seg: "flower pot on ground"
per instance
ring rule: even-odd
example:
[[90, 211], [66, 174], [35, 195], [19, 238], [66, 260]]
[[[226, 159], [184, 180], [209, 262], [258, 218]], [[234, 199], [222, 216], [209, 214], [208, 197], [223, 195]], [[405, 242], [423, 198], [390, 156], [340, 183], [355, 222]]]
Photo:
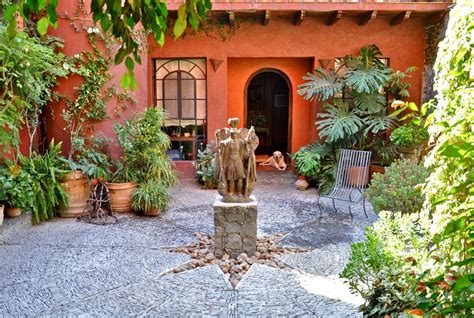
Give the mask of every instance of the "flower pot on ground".
[[134, 190], [133, 195], [132, 202], [132, 206], [135, 211], [141, 211], [147, 216], [158, 216], [161, 212], [165, 210], [168, 205], [169, 201], [169, 196], [166, 190], [166, 186], [160, 181], [156, 179], [150, 179], [143, 183]]
[[297, 189], [302, 191], [306, 190], [309, 186], [309, 184], [304, 176], [298, 176], [298, 180], [295, 183], [295, 185]]
[[369, 170], [369, 180], [373, 180], [372, 179], [375, 173], [384, 174], [385, 172], [385, 170], [386, 166], [380, 165], [376, 163], [374, 163], [370, 165]]
[[14, 218], [20, 216], [22, 212], [20, 208], [14, 207], [8, 207], [5, 212], [5, 214], [7, 217]]
[[137, 183], [133, 182], [126, 182], [124, 183], [107, 183], [109, 191], [109, 196], [113, 212], [122, 213], [127, 213], [132, 211], [132, 196], [134, 192], [138, 185]]
[[86, 176], [84, 175], [82, 171], [78, 170], [76, 171], [72, 171], [66, 174], [61, 184], [64, 188], [68, 196], [69, 200], [67, 209], [60, 211], [60, 217], [72, 218], [80, 216], [86, 207], [89, 194], [89, 187]]

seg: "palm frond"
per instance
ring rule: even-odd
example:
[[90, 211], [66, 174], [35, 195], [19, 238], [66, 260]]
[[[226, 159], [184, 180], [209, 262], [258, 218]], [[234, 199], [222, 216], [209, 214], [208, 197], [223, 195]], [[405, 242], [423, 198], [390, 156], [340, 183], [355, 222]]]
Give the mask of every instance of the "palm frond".
[[375, 67], [367, 69], [362, 69], [348, 70], [344, 78], [345, 84], [354, 90], [359, 93], [363, 93], [370, 94], [378, 91], [386, 82], [390, 73], [388, 69], [383, 69]]
[[317, 114], [320, 119], [316, 122], [320, 137], [327, 137], [327, 142], [334, 142], [348, 137], [360, 131], [364, 123], [358, 115], [358, 109], [350, 109], [348, 104], [340, 100], [336, 100], [333, 105], [329, 104], [325, 104], [324, 108], [326, 112]]
[[303, 97], [307, 100], [312, 100], [316, 99], [321, 100], [326, 100], [342, 92], [343, 84], [333, 69], [329, 71], [322, 68], [318, 68], [312, 73], [308, 73], [302, 78], [307, 82], [302, 84], [298, 86], [298, 94]]

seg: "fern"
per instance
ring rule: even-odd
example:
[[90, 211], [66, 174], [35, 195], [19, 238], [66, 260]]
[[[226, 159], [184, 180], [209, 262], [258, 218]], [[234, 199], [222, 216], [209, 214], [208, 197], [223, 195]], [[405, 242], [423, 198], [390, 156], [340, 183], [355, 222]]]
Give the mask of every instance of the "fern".
[[380, 89], [380, 87], [384, 85], [388, 79], [390, 72], [388, 69], [383, 69], [374, 67], [367, 69], [353, 69], [347, 71], [344, 80], [345, 80], [345, 84], [357, 92], [360, 93], [372, 94]]
[[62, 169], [63, 163], [61, 160], [61, 143], [55, 144], [53, 139], [48, 150], [43, 156], [33, 152], [30, 157], [20, 159], [23, 167], [31, 176], [33, 180], [32, 186], [34, 193], [34, 201], [32, 215], [32, 223], [37, 224], [52, 219], [55, 215], [57, 209], [63, 209], [67, 207], [68, 201], [67, 193], [59, 181], [66, 172]]
[[363, 94], [353, 93], [354, 101], [355, 106], [363, 111], [365, 111], [371, 114], [375, 114], [380, 112], [384, 110], [386, 106], [386, 99], [384, 95], [380, 94]]
[[326, 100], [333, 97], [337, 94], [341, 93], [344, 86], [342, 82], [338, 77], [334, 70], [329, 71], [322, 68], [318, 68], [312, 73], [308, 73], [303, 78], [306, 82], [303, 84], [299, 85], [298, 94], [303, 97], [307, 100], [312, 100], [317, 99], [321, 101]]
[[333, 142], [344, 139], [360, 131], [364, 124], [363, 120], [359, 116], [359, 109], [350, 109], [349, 104], [339, 100], [335, 100], [333, 105], [325, 103], [324, 108], [326, 112], [317, 114], [320, 119], [317, 122], [320, 137], [327, 137], [327, 142]]

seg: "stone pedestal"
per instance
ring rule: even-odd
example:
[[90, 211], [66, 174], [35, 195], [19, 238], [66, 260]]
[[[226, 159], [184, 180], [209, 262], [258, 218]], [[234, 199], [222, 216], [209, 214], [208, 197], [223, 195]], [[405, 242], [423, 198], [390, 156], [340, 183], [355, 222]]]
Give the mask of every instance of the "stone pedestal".
[[250, 202], [242, 203], [234, 203], [224, 202], [222, 196], [218, 195], [213, 205], [214, 212], [215, 232], [215, 255], [220, 258], [225, 252], [232, 257], [236, 257], [243, 252], [249, 255], [253, 255], [256, 250], [257, 222], [257, 202], [254, 196], [250, 196]]

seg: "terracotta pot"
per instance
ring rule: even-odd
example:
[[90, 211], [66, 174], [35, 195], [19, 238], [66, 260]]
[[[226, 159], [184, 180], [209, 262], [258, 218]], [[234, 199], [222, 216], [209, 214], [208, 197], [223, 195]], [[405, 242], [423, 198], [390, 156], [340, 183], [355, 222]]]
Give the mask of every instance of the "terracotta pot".
[[309, 185], [309, 184], [304, 176], [299, 176], [297, 181], [295, 183], [296, 188], [299, 190], [303, 191], [307, 189]]
[[4, 210], [5, 206], [1, 204], [0, 205], [0, 227], [3, 223], [4, 215]]
[[132, 211], [131, 205], [132, 203], [132, 196], [134, 191], [138, 184], [133, 182], [127, 183], [109, 183], [107, 184], [109, 191], [109, 195], [113, 211], [119, 213], [127, 213]]
[[401, 148], [403, 149], [400, 149], [401, 158], [404, 159], [406, 159], [417, 162], [419, 161], [419, 150], [409, 149]]
[[20, 208], [10, 207], [6, 209], [5, 214], [7, 216], [11, 218], [17, 217], [21, 215], [21, 210]]
[[61, 217], [72, 218], [79, 217], [86, 207], [89, 196], [90, 188], [88, 184], [86, 176], [81, 172], [83, 171], [73, 171], [67, 174], [61, 184], [63, 185], [68, 195], [69, 199], [69, 204], [67, 210], [63, 211], [59, 213]]
[[384, 174], [385, 172], [385, 166], [375, 165], [377, 164], [371, 164], [369, 170], [370, 180], [372, 179], [374, 174], [377, 173]]
[[369, 167], [351, 166], [349, 167], [348, 168], [348, 178], [349, 184], [355, 187], [363, 187], [367, 185], [368, 184], [369, 174]]
[[145, 210], [144, 213], [145, 216], [156, 217], [160, 215], [160, 210], [156, 208], [150, 208], [152, 209]]

